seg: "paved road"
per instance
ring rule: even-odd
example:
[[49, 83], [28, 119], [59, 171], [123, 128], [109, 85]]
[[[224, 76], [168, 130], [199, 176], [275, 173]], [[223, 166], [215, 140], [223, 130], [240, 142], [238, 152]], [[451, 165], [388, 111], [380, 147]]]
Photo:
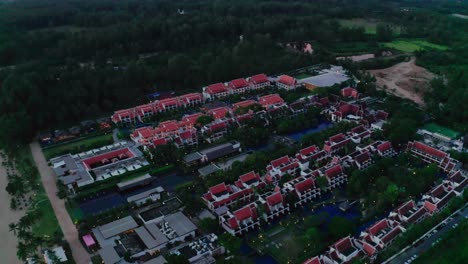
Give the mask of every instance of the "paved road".
[[79, 241], [77, 230], [66, 210], [64, 201], [58, 198], [56, 194], [58, 190], [56, 184], [56, 179], [52, 170], [48, 165], [41, 149], [37, 141], [30, 144], [31, 151], [35, 162], [41, 176], [41, 179], [48, 197], [50, 201], [63, 233], [66, 240], [69, 244], [72, 251], [73, 257], [77, 264], [90, 264], [90, 256]]
[[432, 234], [416, 247], [411, 247], [406, 251], [396, 258], [389, 262], [391, 264], [400, 264], [404, 263], [410, 259], [414, 255], [419, 255], [427, 250], [432, 247], [432, 243], [434, 243], [437, 239], [441, 237], [445, 234], [450, 230], [451, 230], [454, 224], [459, 222], [468, 215], [468, 207], [463, 208], [456, 216], [452, 216], [453, 220], [445, 222], [445, 225], [441, 225], [435, 229], [438, 231], [434, 234]]

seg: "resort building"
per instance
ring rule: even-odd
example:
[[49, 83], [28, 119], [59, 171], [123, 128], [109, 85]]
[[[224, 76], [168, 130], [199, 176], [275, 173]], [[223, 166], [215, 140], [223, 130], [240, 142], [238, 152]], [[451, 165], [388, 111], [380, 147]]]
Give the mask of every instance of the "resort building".
[[411, 155], [421, 158], [424, 162], [429, 163], [436, 163], [440, 169], [444, 170], [445, 172], [449, 173], [458, 168], [459, 166], [458, 162], [450, 157], [450, 154], [439, 150], [417, 141], [407, 143], [407, 148]]
[[252, 203], [242, 208], [237, 210], [232, 213], [229, 211], [219, 217], [220, 221], [222, 227], [229, 233], [233, 235], [241, 235], [247, 232], [255, 229], [260, 226], [259, 218], [257, 213], [257, 209], [254, 203]]

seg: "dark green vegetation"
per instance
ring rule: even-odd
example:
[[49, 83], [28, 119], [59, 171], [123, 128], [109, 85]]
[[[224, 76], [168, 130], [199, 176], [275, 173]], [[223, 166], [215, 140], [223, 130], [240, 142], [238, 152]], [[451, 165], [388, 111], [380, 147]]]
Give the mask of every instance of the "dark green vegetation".
[[[468, 111], [450, 111], [454, 109], [466, 109], [457, 98], [466, 98], [466, 78], [461, 74], [466, 66], [466, 21], [448, 14], [466, 12], [466, 5], [459, 3], [393, 0], [381, 1], [367, 0], [358, 2], [345, 0], [335, 1], [274, 1], [270, 0], [212, 1], [205, 0], [183, 1], [154, 0], [94, 1], [89, 0], [41, 1], [25, 0], [2, 4], [0, 23], [0, 109], [1, 137], [22, 140], [29, 139], [36, 131], [60, 125], [64, 126], [85, 118], [108, 114], [114, 110], [146, 101], [143, 94], [164, 90], [173, 90], [179, 93], [200, 88], [202, 85], [263, 72], [271, 74], [319, 62], [332, 62], [334, 54], [341, 52], [376, 51], [382, 49], [380, 43], [392, 41], [397, 37], [401, 40], [424, 40], [437, 45], [447, 46], [448, 50], [432, 49], [432, 45], [421, 42], [428, 50], [419, 54], [422, 64], [437, 72], [449, 74], [449, 86], [434, 90], [434, 101], [441, 100], [446, 104], [443, 108], [430, 108], [437, 111], [436, 116], [449, 115], [447, 122], [453, 121], [462, 125]], [[312, 57], [286, 51], [276, 43], [312, 41], [315, 52]], [[357, 18], [362, 18], [364, 22], [355, 23]], [[402, 7], [410, 9], [402, 12]]]
[[436, 175], [438, 172], [438, 167], [434, 164], [424, 167], [422, 162], [405, 153], [403, 153], [395, 158], [386, 158], [378, 161], [373, 165], [366, 169], [361, 171], [353, 171], [350, 176], [347, 190], [350, 197], [355, 197], [363, 200], [363, 207], [370, 215], [377, 215], [385, 212], [393, 208], [406, 201], [410, 197], [415, 197], [429, 189], [436, 179]]
[[17, 148], [6, 151], [9, 160], [4, 159], [4, 165], [9, 172], [7, 176], [9, 181], [6, 190], [11, 196], [10, 206], [12, 210], [22, 210], [27, 209], [25, 215], [16, 223], [2, 223], [9, 224], [9, 228], [17, 237], [19, 241], [17, 247], [17, 255], [19, 259], [24, 260], [29, 256], [35, 255], [39, 246], [47, 247], [55, 245], [62, 242], [63, 235], [56, 218], [52, 206], [49, 201], [40, 180], [39, 174], [35, 165], [29, 149], [27, 145], [22, 145]]
[[[396, 238], [392, 244], [379, 254], [378, 258], [379, 262], [387, 259], [395, 254], [404, 248], [412, 243], [431, 229], [440, 223], [454, 212], [464, 206], [468, 200], [468, 194], [464, 192], [463, 196], [453, 198], [449, 203], [445, 209], [438, 213], [432, 216], [427, 218], [420, 223], [412, 226], [403, 234]], [[453, 250], [455, 251], [450, 252], [457, 252], [458, 255], [467, 250], [462, 251]], [[459, 241], [461, 247], [464, 242], [464, 246], [466, 249], [466, 242]], [[452, 263], [452, 262], [434, 262], [432, 263]], [[446, 250], [447, 249], [446, 244], [442, 244]], [[466, 233], [462, 233], [460, 234], [466, 236]], [[452, 250], [455, 248], [449, 248]], [[454, 264], [459, 262], [453, 262]]]
[[468, 236], [466, 236], [468, 229], [468, 220], [464, 219], [458, 227], [450, 231], [441, 241], [428, 251], [418, 257], [414, 263], [416, 264], [431, 263], [439, 263], [443, 264], [447, 263], [460, 264], [465, 263], [468, 256]]
[[56, 145], [46, 148], [43, 150], [46, 160], [62, 155], [70, 153], [70, 154], [74, 154], [88, 150], [101, 147], [107, 145], [114, 143], [113, 139], [112, 134], [105, 134], [103, 135], [94, 136], [84, 139], [80, 139], [75, 142], [68, 143]]

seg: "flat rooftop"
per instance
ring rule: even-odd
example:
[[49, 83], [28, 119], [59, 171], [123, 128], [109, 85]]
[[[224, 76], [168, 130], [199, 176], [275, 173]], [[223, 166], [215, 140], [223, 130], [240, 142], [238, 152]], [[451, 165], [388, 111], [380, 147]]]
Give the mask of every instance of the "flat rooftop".
[[105, 239], [107, 239], [117, 235], [124, 232], [135, 228], [139, 226], [131, 216], [127, 216], [127, 217], [122, 218], [112, 222], [99, 226], [98, 229], [101, 233]]
[[332, 86], [336, 84], [339, 84], [350, 79], [349, 77], [343, 74], [338, 73], [334, 72], [329, 72], [327, 73], [307, 78], [301, 80], [302, 83], [310, 84], [313, 85], [317, 87], [328, 87]]

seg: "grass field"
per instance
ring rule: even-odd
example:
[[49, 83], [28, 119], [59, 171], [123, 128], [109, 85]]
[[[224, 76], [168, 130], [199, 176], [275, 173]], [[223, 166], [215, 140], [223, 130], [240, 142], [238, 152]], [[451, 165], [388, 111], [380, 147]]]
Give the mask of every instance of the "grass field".
[[42, 149], [47, 160], [57, 156], [69, 153], [74, 154], [93, 148], [98, 148], [113, 143], [113, 139], [112, 134], [105, 134], [76, 141], [46, 148]]
[[433, 123], [426, 124], [423, 128], [431, 132], [432, 133], [436, 133], [449, 137], [453, 139], [457, 137], [460, 133], [445, 127], [443, 127]]
[[299, 80], [302, 79], [303, 79], [313, 76], [307, 73], [300, 73], [294, 76], [294, 77]]
[[43, 237], [53, 237], [57, 233], [61, 234], [62, 232], [59, 225], [51, 204], [42, 186], [34, 200], [33, 204], [29, 210], [35, 210], [39, 211], [39, 216], [37, 222], [32, 226], [32, 231], [35, 235]]
[[428, 50], [432, 49], [439, 50], [447, 50], [448, 48], [449, 47], [445, 46], [434, 44], [424, 40], [397, 40], [390, 42], [386, 43], [382, 43], [382, 46], [395, 49], [404, 52], [410, 53], [414, 52], [418, 50]]
[[341, 19], [339, 20], [338, 20], [341, 26], [346, 27], [364, 27], [366, 33], [369, 34], [376, 34], [377, 21], [374, 21], [362, 19]]

